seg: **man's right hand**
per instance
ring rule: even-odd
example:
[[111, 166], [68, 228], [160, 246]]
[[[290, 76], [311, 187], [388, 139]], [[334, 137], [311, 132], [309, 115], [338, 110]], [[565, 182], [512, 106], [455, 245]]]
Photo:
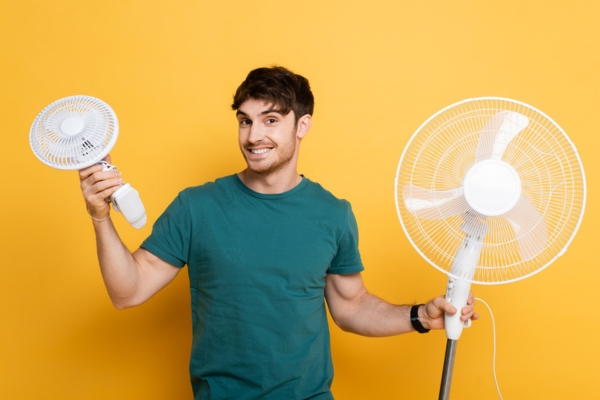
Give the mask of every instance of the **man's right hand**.
[[[109, 198], [113, 194], [122, 186], [123, 182], [120, 171], [103, 171], [103, 166], [99, 164], [95, 164], [79, 171], [80, 186], [88, 211], [93, 218], [102, 219], [108, 217], [110, 210], [110, 205], [105, 199]], [[108, 155], [102, 160], [110, 163], [112, 158]]]

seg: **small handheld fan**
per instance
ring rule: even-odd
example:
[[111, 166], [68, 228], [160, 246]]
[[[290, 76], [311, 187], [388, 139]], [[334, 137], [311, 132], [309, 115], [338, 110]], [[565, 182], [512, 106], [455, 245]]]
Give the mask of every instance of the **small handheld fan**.
[[[424, 122], [413, 135], [403, 152], [397, 170], [395, 186], [397, 212], [402, 226], [410, 242], [426, 261], [449, 276], [445, 297], [459, 310], [466, 305], [471, 283], [488, 284], [508, 283], [528, 277], [542, 270], [564, 253], [579, 227], [584, 212], [586, 191], [584, 171], [575, 147], [561, 128], [547, 116], [535, 108], [514, 100], [488, 97], [464, 100], [441, 110]], [[458, 314], [446, 317], [446, 332], [448, 340], [440, 398], [447, 398], [457, 341], [461, 334], [463, 326]]]
[[[115, 167], [101, 160], [108, 154], [115, 144], [118, 136], [119, 127], [116, 115], [109, 105], [97, 98], [86, 96], [71, 96], [56, 101], [44, 108], [35, 119], [30, 130], [30, 144], [33, 151], [39, 160], [51, 167], [66, 170], [80, 170], [100, 162], [106, 170], [116, 170]], [[146, 213], [137, 191], [128, 184], [124, 184], [109, 199], [113, 204], [114, 209], [121, 212], [129, 223], [136, 228], [142, 228], [146, 222]]]

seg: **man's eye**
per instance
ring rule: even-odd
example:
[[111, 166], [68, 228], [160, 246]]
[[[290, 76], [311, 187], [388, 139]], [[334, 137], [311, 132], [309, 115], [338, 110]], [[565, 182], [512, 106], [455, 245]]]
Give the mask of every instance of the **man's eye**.
[[243, 119], [241, 120], [240, 121], [240, 125], [250, 125], [251, 123], [251, 121], [247, 119]]
[[273, 124], [271, 123], [275, 123], [278, 121], [274, 118], [269, 118], [268, 120], [267, 118], [267, 123]]

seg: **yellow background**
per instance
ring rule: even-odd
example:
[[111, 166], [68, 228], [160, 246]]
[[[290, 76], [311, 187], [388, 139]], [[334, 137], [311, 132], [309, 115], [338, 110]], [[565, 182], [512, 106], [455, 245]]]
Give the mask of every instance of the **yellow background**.
[[[404, 235], [395, 211], [393, 181], [402, 150], [419, 125], [438, 110], [463, 98], [497, 96], [517, 99], [541, 110], [559, 123], [577, 146], [587, 174], [588, 204], [582, 226], [566, 254], [542, 273], [510, 285], [473, 287], [477, 295], [491, 304], [498, 326], [497, 376], [505, 399], [589, 399], [599, 397], [598, 295], [600, 258], [598, 249], [600, 146], [598, 137], [600, 94], [600, 3], [592, 1], [320, 1], [280, 0], [228, 1], [69, 0], [2, 0], [0, 4], [0, 113], [2, 153], [0, 211], [0, 399], [191, 399], [187, 372], [191, 333], [187, 271], [143, 307], [117, 312], [108, 301], [96, 263], [93, 231], [79, 192], [77, 172], [54, 170], [38, 161], [29, 148], [28, 135], [33, 118], [50, 102], [69, 95], [84, 94], [104, 99], [117, 113], [121, 129], [112, 159], [145, 202], [150, 223], [138, 232], [115, 213], [114, 219], [125, 243], [133, 249], [147, 236], [154, 221], [180, 189], [242, 170], [244, 163], [237, 147], [235, 118], [229, 107], [233, 92], [251, 68], [274, 64], [283, 65], [309, 78], [317, 100], [312, 129], [302, 145], [300, 172], [353, 204], [361, 235], [361, 249], [366, 268], [364, 278], [371, 291], [394, 303], [413, 303], [443, 293], [446, 277], [421, 259]], [[333, 389], [337, 399], [437, 399], [445, 346], [444, 332], [372, 340], [348, 334], [332, 326], [332, 348], [336, 374]], [[492, 374], [492, 331], [490, 313], [479, 303], [482, 320], [464, 334], [459, 342], [451, 395], [457, 399], [497, 399]]]

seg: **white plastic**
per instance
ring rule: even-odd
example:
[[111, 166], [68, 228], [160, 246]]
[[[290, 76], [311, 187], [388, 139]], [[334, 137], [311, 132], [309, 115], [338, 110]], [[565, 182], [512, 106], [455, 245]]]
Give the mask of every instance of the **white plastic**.
[[[88, 96], [71, 96], [53, 102], [41, 111], [35, 119], [30, 130], [30, 145], [37, 158], [45, 164], [56, 169], [71, 170], [79, 170], [98, 163], [103, 165], [104, 170], [117, 170], [115, 167], [101, 160], [109, 153], [115, 144], [118, 136], [119, 127], [116, 115], [109, 105], [99, 99]], [[144, 226], [146, 222], [145, 209], [137, 191], [128, 184], [125, 184], [111, 196], [114, 210], [121, 212], [128, 222], [133, 226], [138, 229]]]
[[[110, 201], [113, 205], [113, 209], [118, 212], [121, 212], [127, 221], [134, 227], [138, 229], [143, 227], [147, 221], [145, 209], [137, 191], [131, 187], [129, 183], [126, 183], [111, 196]], [[103, 166], [103, 171], [115, 171], [118, 169], [104, 160], [97, 163]]]
[[544, 113], [522, 102], [496, 97], [486, 97], [464, 100], [444, 108], [427, 119], [415, 132], [402, 152], [395, 179], [396, 209], [403, 229], [412, 245], [425, 260], [439, 270], [452, 276], [459, 249], [466, 237], [461, 227], [465, 215], [471, 214], [490, 229], [482, 239], [482, 247], [472, 276], [460, 278], [478, 284], [502, 284], [524, 279], [546, 268], [568, 247], [580, 226], [586, 203], [585, 174], [575, 147], [561, 128]]
[[464, 234], [463, 242], [457, 251], [448, 281], [446, 293], [446, 300], [453, 304], [457, 311], [454, 315], [445, 314], [445, 328], [448, 339], [458, 340], [466, 323], [460, 320], [461, 312], [462, 308], [466, 306], [470, 291], [471, 281], [477, 267], [484, 239], [489, 229], [485, 223], [483, 223], [481, 218], [471, 213], [464, 213], [461, 229]]
[[457, 310], [455, 315], [445, 315], [445, 326], [448, 339], [439, 399], [448, 399], [457, 341], [466, 325], [460, 319], [461, 309], [467, 304], [471, 283], [495, 284], [513, 282], [538, 273], [563, 254], [579, 228], [585, 208], [586, 196], [585, 174], [575, 147], [557, 124], [538, 110], [523, 103], [508, 99], [489, 97], [461, 101], [442, 109], [423, 123], [412, 136], [401, 156], [395, 179], [396, 206], [401, 225], [412, 245], [427, 262], [449, 275], [445, 297]]
[[467, 203], [476, 211], [481, 214], [487, 216], [498, 216], [504, 214], [512, 209], [517, 203], [521, 195], [521, 181], [518, 174], [512, 166], [505, 162], [493, 159], [489, 159], [478, 162], [468, 170], [463, 183], [464, 193]]
[[138, 192], [127, 183], [126, 183], [111, 196], [111, 198], [115, 211], [121, 212], [128, 222], [134, 227], [139, 229], [145, 225], [146, 221], [146, 215], [144, 207], [139, 196]]
[[457, 311], [454, 315], [446, 314], [445, 317], [445, 328], [447, 339], [458, 340], [460, 337], [464, 327], [470, 326], [470, 319], [467, 323], [460, 320], [461, 310], [466, 305], [470, 291], [471, 283], [466, 280], [449, 277], [448, 280], [446, 297], [447, 301], [451, 302]]
[[60, 125], [60, 131], [64, 134], [69, 136], [73, 136], [77, 135], [81, 133], [85, 127], [85, 119], [80, 116], [72, 116], [63, 120]]
[[512, 111], [501, 111], [491, 118], [482, 130], [478, 145], [477, 154], [477, 162], [485, 159], [502, 160], [506, 150], [513, 138], [529, 125], [529, 120], [525, 115]]
[[37, 158], [48, 166], [58, 169], [69, 170], [79, 170], [95, 164], [106, 156], [114, 146], [118, 137], [119, 127], [118, 120], [115, 113], [109, 105], [103, 101], [94, 97], [77, 95], [66, 97], [53, 102], [42, 110], [37, 116], [32, 124], [30, 131], [30, 145]]

